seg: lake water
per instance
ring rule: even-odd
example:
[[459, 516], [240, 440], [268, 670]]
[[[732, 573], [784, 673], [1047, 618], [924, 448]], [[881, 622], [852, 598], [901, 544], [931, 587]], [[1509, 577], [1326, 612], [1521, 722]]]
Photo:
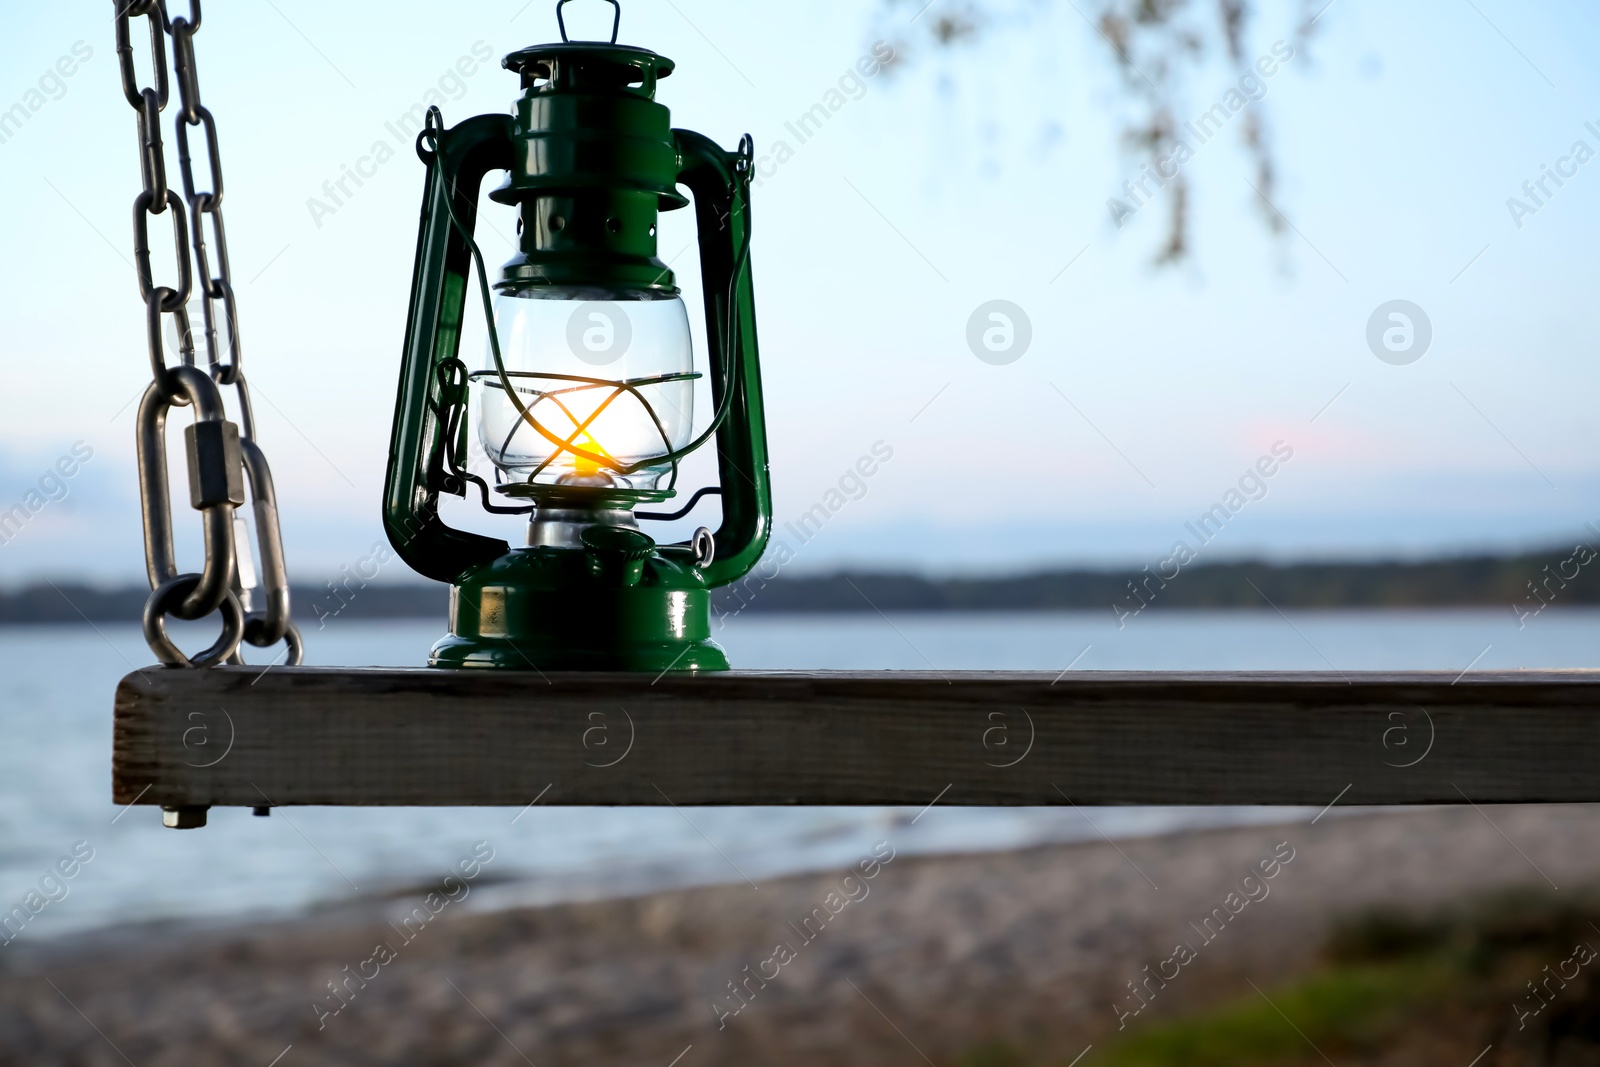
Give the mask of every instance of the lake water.
[[[672, 886], [761, 878], [850, 863], [883, 837], [910, 853], [1001, 849], [1109, 835], [1128, 836], [1298, 814], [1284, 809], [1119, 808], [1095, 810], [934, 808], [921, 817], [907, 809], [484, 809], [289, 809], [261, 819], [239, 810], [213, 810], [207, 830], [166, 831], [153, 808], [119, 809], [110, 803], [111, 696], [119, 677], [152, 661], [135, 626], [0, 628], [0, 913], [11, 910], [78, 841], [88, 842], [95, 856], [22, 934], [28, 941], [151, 920], [234, 921], [282, 916], [361, 895], [402, 890], [439, 877], [483, 840], [496, 850], [489, 872], [509, 879], [473, 892], [472, 906], [495, 907], [631, 893]], [[1600, 667], [1600, 611], [1547, 612], [1519, 631], [1509, 610], [1492, 612], [1318, 613], [1151, 613], [1117, 630], [1106, 614], [875, 615], [734, 618], [718, 635], [738, 667], [808, 669], [1318, 669]], [[334, 622], [307, 633], [308, 662], [320, 665], [418, 665], [441, 630], [441, 624]]]

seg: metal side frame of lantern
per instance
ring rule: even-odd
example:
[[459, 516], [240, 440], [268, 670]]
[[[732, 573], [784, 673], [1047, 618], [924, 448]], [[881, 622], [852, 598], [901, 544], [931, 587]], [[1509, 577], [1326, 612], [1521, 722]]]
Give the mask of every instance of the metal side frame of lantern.
[[[410, 568], [451, 586], [450, 633], [434, 646], [429, 662], [434, 667], [560, 670], [726, 670], [729, 661], [710, 635], [710, 590], [743, 577], [758, 562], [770, 535], [771, 507], [750, 266], [750, 138], [731, 154], [700, 134], [671, 128], [668, 109], [654, 99], [657, 82], [674, 71], [674, 62], [649, 50], [615, 44], [621, 4], [617, 3], [611, 42], [570, 42], [557, 0], [562, 42], [523, 49], [504, 57], [504, 67], [520, 75], [523, 90], [512, 115], [482, 115], [448, 128], [432, 108], [417, 146], [428, 172], [384, 499], [384, 520], [390, 542]], [[694, 371], [688, 321], [673, 273], [657, 256], [658, 212], [688, 206], [680, 185], [693, 195], [699, 234], [713, 413], [702, 433], [693, 435]], [[489, 198], [518, 208], [518, 250], [491, 287], [474, 234], [479, 191], [487, 174], [509, 175]], [[464, 497], [475, 485], [487, 512], [530, 514], [528, 545], [512, 549], [505, 541], [452, 528], [438, 514], [441, 493]], [[671, 515], [634, 510], [675, 496], [680, 461], [715, 435], [720, 485], [700, 490]], [[680, 519], [706, 495], [720, 495], [723, 520], [714, 534], [701, 528], [688, 543], [660, 545], [639, 529], [638, 519]], [[484, 369], [471, 372], [458, 355], [465, 304], [475, 282], [488, 322], [489, 350]], [[494, 468], [494, 489], [469, 470], [469, 398], [478, 386], [478, 436]]]

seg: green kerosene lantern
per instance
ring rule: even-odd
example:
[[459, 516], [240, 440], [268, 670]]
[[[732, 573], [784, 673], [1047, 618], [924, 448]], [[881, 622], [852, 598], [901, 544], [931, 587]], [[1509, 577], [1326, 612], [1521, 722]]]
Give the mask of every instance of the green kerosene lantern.
[[[450, 633], [433, 647], [429, 665], [450, 668], [665, 671], [728, 669], [726, 655], [710, 638], [710, 590], [743, 577], [761, 557], [770, 533], [771, 505], [749, 257], [751, 141], [728, 153], [703, 135], [671, 128], [668, 109], [655, 100], [656, 83], [674, 70], [673, 61], [641, 48], [607, 43], [568, 41], [558, 2], [562, 41], [508, 54], [503, 66], [520, 75], [523, 90], [512, 115], [483, 115], [447, 129], [434, 109], [417, 144], [428, 174], [384, 500], [385, 529], [397, 553], [420, 575], [451, 584]], [[692, 195], [698, 223], [713, 412], [697, 436], [693, 421], [695, 370], [688, 316], [673, 273], [657, 256], [657, 213], [689, 204], [680, 187]], [[482, 180], [495, 170], [509, 175], [489, 197], [518, 208], [518, 252], [501, 269], [493, 293], [473, 234]], [[440, 493], [465, 497], [475, 483], [486, 511], [530, 514], [527, 547], [448, 527], [437, 514]], [[639, 529], [638, 518], [679, 518], [707, 494], [721, 495], [722, 522], [714, 534], [702, 530], [689, 543], [660, 545]], [[675, 497], [680, 461], [715, 435], [721, 485], [703, 489], [671, 515], [634, 511]], [[492, 328], [484, 369], [472, 371], [457, 357], [464, 309], [475, 283]], [[470, 394], [478, 396], [477, 437], [496, 470], [494, 489], [467, 470]]]

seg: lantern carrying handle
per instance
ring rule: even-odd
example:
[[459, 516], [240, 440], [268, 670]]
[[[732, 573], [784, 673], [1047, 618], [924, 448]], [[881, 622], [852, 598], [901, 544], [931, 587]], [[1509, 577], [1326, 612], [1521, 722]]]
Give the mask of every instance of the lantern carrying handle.
[[[605, 0], [614, 7], [613, 27], [610, 40], [610, 44], [616, 44], [619, 35], [621, 13], [620, 0]], [[572, 0], [558, 0], [556, 11], [557, 19], [563, 43], [571, 43], [564, 22], [563, 7]]]

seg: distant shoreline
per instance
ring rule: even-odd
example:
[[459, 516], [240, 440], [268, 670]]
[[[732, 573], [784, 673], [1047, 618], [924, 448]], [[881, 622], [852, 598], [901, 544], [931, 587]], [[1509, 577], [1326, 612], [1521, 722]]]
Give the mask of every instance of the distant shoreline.
[[[1048, 569], [1010, 576], [933, 578], [907, 573], [847, 571], [823, 575], [787, 576], [765, 563], [739, 582], [714, 592], [714, 610], [717, 615], [895, 612], [1102, 611], [1120, 617], [1148, 610], [1494, 608], [1529, 615], [1545, 607], [1600, 606], [1600, 582], [1589, 565], [1595, 555], [1579, 547], [1509, 555], [1480, 555], [1412, 561], [1266, 563], [1250, 561], [1192, 564], [1173, 574], [1151, 569]], [[441, 618], [447, 610], [447, 588], [434, 583], [366, 584], [354, 578], [293, 589], [295, 617], [312, 621], [329, 617], [372, 619]], [[104, 588], [44, 582], [0, 592], [0, 625], [138, 621], [148, 591], [142, 587]]]

